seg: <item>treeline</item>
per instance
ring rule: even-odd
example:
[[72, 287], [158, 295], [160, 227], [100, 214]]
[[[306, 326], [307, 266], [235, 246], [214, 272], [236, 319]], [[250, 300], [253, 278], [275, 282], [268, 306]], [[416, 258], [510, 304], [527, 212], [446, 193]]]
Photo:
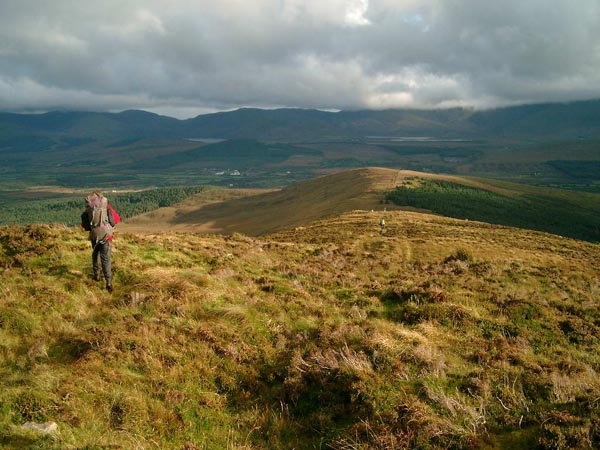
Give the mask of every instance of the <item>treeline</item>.
[[[85, 207], [84, 199], [80, 196], [60, 199], [25, 201], [20, 203], [5, 206], [0, 217], [0, 225], [43, 223], [55, 223], [73, 226], [79, 225], [81, 213]], [[109, 202], [120, 215], [124, 219], [148, 212], [158, 208], [172, 205], [182, 201], [191, 196], [202, 192], [207, 187], [174, 187], [170, 188], [160, 188], [136, 192], [108, 194]]]
[[407, 183], [386, 194], [385, 201], [400, 205], [429, 210], [434, 213], [454, 218], [474, 220], [497, 224], [548, 232], [564, 236], [600, 243], [600, 217], [592, 211], [581, 210], [582, 208], [560, 199], [549, 196], [525, 194], [517, 198], [511, 198], [488, 191], [446, 181], [418, 179], [416, 183]]
[[574, 179], [581, 180], [581, 179], [588, 180], [593, 180], [600, 181], [600, 161], [570, 160], [554, 160], [552, 161], [548, 161], [547, 164]]

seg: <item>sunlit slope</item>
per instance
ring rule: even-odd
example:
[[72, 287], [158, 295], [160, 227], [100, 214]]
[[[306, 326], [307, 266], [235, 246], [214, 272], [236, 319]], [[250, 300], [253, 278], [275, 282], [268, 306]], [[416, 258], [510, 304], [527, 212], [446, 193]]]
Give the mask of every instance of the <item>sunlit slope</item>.
[[404, 178], [417, 176], [448, 180], [458, 180], [462, 183], [476, 187], [482, 187], [511, 194], [508, 190], [487, 185], [477, 181], [459, 177], [427, 174], [418, 172], [380, 168], [362, 168], [320, 177], [295, 184], [278, 191], [252, 195], [245, 191], [238, 194], [241, 198], [207, 203], [202, 200], [200, 205], [194, 204], [194, 200], [187, 200], [185, 204], [163, 209], [128, 220], [122, 227], [123, 231], [141, 232], [176, 231], [185, 231], [219, 233], [227, 233], [238, 232], [251, 235], [258, 235], [304, 225], [314, 220], [354, 210], [369, 210], [400, 209], [391, 205], [383, 205], [384, 194], [395, 188]]
[[258, 235], [273, 231], [304, 225], [313, 220], [357, 209], [383, 209], [382, 200], [384, 191], [392, 189], [402, 176], [402, 172], [386, 169], [358, 169], [321, 177], [298, 183], [281, 190], [222, 202], [205, 205], [196, 208], [189, 202], [184, 206], [166, 211], [158, 211], [153, 214], [133, 218], [123, 227], [123, 231], [166, 230], [225, 233], [239, 232], [251, 235]]
[[[600, 246], [553, 235], [406, 211], [355, 211], [258, 238], [163, 233], [152, 235], [117, 234], [113, 252], [115, 293], [110, 295], [89, 277], [90, 249], [84, 233], [75, 229], [41, 226], [0, 228], [0, 447], [11, 449], [155, 448], [168, 449], [232, 448], [245, 449], [301, 448], [362, 449], [591, 449], [600, 446]], [[57, 423], [60, 434], [50, 439], [20, 427], [27, 421]], [[388, 222], [383, 235], [377, 226], [381, 216]]]
[[[362, 168], [320, 177], [292, 185], [281, 190], [267, 192], [230, 190], [227, 197], [207, 199], [202, 195], [170, 208], [163, 208], [148, 214], [129, 219], [122, 227], [123, 231], [138, 232], [181, 231], [229, 234], [233, 232], [256, 235], [303, 226], [315, 220], [355, 210], [407, 210], [434, 211], [457, 218], [466, 218], [541, 230], [594, 241], [600, 221], [600, 195], [555, 189], [548, 189], [484, 179], [379, 168]], [[415, 208], [408, 203], [396, 205], [385, 196], [399, 187], [414, 189], [428, 184], [417, 180], [439, 181], [473, 188], [452, 199], [455, 203], [448, 208], [438, 208], [446, 200], [431, 194]]]

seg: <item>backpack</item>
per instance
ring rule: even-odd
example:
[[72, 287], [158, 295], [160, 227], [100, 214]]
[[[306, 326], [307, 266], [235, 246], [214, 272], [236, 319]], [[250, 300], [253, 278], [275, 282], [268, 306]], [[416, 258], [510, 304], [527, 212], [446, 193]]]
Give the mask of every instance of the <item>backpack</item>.
[[108, 207], [108, 202], [107, 198], [100, 194], [94, 193], [86, 198], [86, 202], [88, 206], [86, 215], [89, 223], [90, 239], [93, 242], [97, 244], [105, 244], [113, 234], [114, 219], [110, 220], [112, 215]]

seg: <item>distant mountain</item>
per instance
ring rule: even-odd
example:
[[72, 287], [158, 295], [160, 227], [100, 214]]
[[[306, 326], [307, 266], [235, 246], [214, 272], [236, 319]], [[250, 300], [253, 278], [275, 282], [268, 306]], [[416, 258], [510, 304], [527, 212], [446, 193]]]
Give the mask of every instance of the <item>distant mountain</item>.
[[311, 139], [317, 138], [324, 139], [356, 134], [356, 130], [349, 130], [345, 132], [341, 129], [335, 113], [325, 112], [316, 110], [294, 109], [284, 109], [268, 110], [243, 108], [235, 111], [203, 115], [184, 121], [182, 125], [182, 132], [189, 137], [204, 137], [236, 139], [280, 140], [285, 141]]
[[561, 103], [529, 105], [480, 111], [471, 116], [470, 122], [478, 129], [491, 136], [516, 136], [531, 137], [548, 136], [560, 138], [598, 138], [600, 134], [600, 100], [566, 103]]
[[475, 134], [478, 130], [468, 121], [474, 112], [462, 109], [432, 110], [411, 110], [357, 111], [327, 112], [314, 110], [292, 109], [263, 110], [259, 109], [241, 109], [236, 111], [202, 116], [186, 121], [184, 128], [188, 133], [211, 137], [232, 138], [247, 138], [266, 140], [293, 140], [316, 139], [363, 138], [370, 135], [410, 135], [461, 136], [465, 134]]
[[54, 111], [43, 114], [20, 114], [0, 113], [0, 139], [11, 136], [26, 134], [39, 136], [104, 139], [113, 139], [139, 137], [162, 137], [169, 138], [179, 136], [177, 130], [181, 123], [177, 119], [137, 110], [129, 110], [119, 113], [84, 112], [64, 111]]
[[201, 115], [191, 119], [181, 120], [142, 111], [131, 110], [118, 113], [78, 112], [51, 112], [43, 114], [0, 114], [0, 145], [21, 136], [85, 138], [92, 139], [161, 138], [197, 138], [252, 139], [267, 141], [333, 140], [343, 138], [362, 138], [373, 135], [384, 136], [485, 137], [551, 138], [562, 139], [585, 138], [600, 138], [600, 100], [518, 106], [478, 111], [460, 108], [436, 110], [403, 109], [399, 110], [330, 112], [300, 109], [283, 109], [269, 110], [244, 108], [235, 111]]

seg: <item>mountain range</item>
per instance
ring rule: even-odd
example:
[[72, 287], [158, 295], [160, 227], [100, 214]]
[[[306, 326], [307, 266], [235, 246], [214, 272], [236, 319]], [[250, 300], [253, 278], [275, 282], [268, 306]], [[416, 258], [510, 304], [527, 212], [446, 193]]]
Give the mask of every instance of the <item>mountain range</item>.
[[367, 136], [429, 136], [448, 138], [503, 137], [571, 139], [595, 139], [600, 137], [600, 100], [526, 105], [484, 110], [458, 108], [438, 110], [405, 109], [374, 111], [370, 110], [330, 112], [304, 109], [277, 109], [271, 110], [244, 108], [233, 111], [202, 115], [186, 120], [180, 120], [139, 110], [130, 110], [117, 113], [62, 111], [54, 111], [41, 114], [24, 114], [0, 113], [0, 148], [10, 144], [11, 140], [21, 137], [68, 137], [74, 139], [176, 138], [256, 139], [265, 141], [332, 140], [342, 138], [363, 138]]

